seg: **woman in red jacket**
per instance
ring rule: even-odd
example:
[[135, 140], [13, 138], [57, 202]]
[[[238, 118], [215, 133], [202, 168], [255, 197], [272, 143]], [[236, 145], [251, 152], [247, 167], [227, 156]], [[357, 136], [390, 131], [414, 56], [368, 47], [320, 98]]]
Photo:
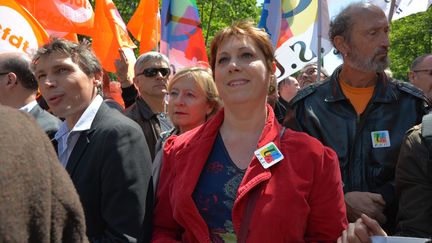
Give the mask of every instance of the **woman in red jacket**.
[[200, 127], [168, 140], [164, 149], [164, 160], [161, 173], [154, 216], [153, 242], [328, 242], [334, 242], [346, 226], [345, 208], [337, 156], [332, 150], [324, 146], [317, 140], [305, 134], [282, 128], [275, 118], [272, 108], [266, 104], [268, 90], [276, 88], [270, 86], [270, 79], [274, 78], [275, 64], [274, 52], [267, 34], [254, 26], [252, 22], [242, 21], [221, 31], [214, 37], [211, 47], [211, 65], [217, 88], [224, 103], [224, 108]]

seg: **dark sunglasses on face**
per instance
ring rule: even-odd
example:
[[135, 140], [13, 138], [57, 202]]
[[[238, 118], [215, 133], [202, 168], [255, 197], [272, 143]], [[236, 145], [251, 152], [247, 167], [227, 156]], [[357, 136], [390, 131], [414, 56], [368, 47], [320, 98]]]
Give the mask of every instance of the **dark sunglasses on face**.
[[143, 75], [146, 77], [154, 77], [159, 73], [164, 77], [168, 76], [170, 73], [170, 68], [146, 68], [148, 69], [144, 69], [142, 73], [141, 73], [136, 76]]

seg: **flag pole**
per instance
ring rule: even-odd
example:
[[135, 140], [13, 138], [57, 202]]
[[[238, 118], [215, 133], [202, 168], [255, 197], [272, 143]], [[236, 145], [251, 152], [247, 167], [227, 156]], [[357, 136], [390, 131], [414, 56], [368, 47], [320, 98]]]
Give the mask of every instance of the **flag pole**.
[[390, 11], [388, 15], [388, 21], [391, 22], [394, 12], [395, 8], [395, 0], [391, 0], [390, 10], [388, 11]]
[[322, 42], [321, 44], [322, 32], [322, 20], [321, 22], [322, 18], [321, 7], [322, 6], [321, 1], [323, 0], [318, 0], [318, 18], [317, 25], [318, 23], [317, 29], [318, 33], [317, 44], [317, 82], [320, 81], [321, 73], [321, 60], [322, 56], [321, 52], [321, 48]]
[[159, 17], [160, 15], [159, 4], [157, 4], [158, 14], [156, 15], [156, 19], [155, 23], [156, 27], [155, 26], [156, 32], [156, 52], [159, 52], [160, 50], [159, 46], [160, 44], [160, 38], [161, 40], [159, 33], [158, 35], [159, 31], [159, 21], [160, 17]]

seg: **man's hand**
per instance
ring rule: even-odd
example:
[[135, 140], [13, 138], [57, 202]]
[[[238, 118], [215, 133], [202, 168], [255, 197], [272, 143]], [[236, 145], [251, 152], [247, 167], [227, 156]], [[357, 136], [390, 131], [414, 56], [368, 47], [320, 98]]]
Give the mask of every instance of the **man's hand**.
[[385, 202], [380, 194], [373, 193], [367, 192], [359, 192], [353, 191], [355, 192], [349, 192], [345, 194], [345, 200], [347, 212], [348, 222], [356, 222], [357, 219], [361, 217], [361, 214], [365, 214], [370, 216], [371, 218], [375, 219], [381, 224], [386, 223], [386, 218], [383, 213], [385, 206]]
[[129, 65], [128, 59], [127, 59], [125, 54], [121, 48], [119, 48], [120, 59], [115, 59], [114, 64], [116, 68], [116, 73], [120, 83], [121, 83], [121, 87], [128, 87], [132, 85], [133, 83], [131, 79], [128, 75]]
[[370, 236], [387, 236], [386, 232], [381, 228], [378, 222], [370, 218], [362, 213], [361, 218], [357, 219], [355, 223], [350, 223], [347, 229], [342, 232], [342, 236], [338, 238], [338, 243], [367, 243], [371, 242], [370, 240]]

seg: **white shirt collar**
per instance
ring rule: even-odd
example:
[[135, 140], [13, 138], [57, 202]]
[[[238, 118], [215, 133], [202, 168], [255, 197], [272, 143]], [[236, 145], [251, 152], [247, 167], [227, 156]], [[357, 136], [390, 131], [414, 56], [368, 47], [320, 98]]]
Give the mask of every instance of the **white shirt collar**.
[[74, 127], [70, 130], [68, 128], [66, 121], [65, 122], [64, 120], [55, 136], [56, 141], [57, 140], [64, 135], [75, 131], [82, 131], [89, 130], [96, 115], [96, 114], [100, 107], [103, 101], [103, 98], [99, 95], [97, 95], [86, 109], [77, 122]]
[[19, 110], [24, 111], [28, 113], [37, 105], [37, 101], [35, 100], [31, 102], [20, 108]]

